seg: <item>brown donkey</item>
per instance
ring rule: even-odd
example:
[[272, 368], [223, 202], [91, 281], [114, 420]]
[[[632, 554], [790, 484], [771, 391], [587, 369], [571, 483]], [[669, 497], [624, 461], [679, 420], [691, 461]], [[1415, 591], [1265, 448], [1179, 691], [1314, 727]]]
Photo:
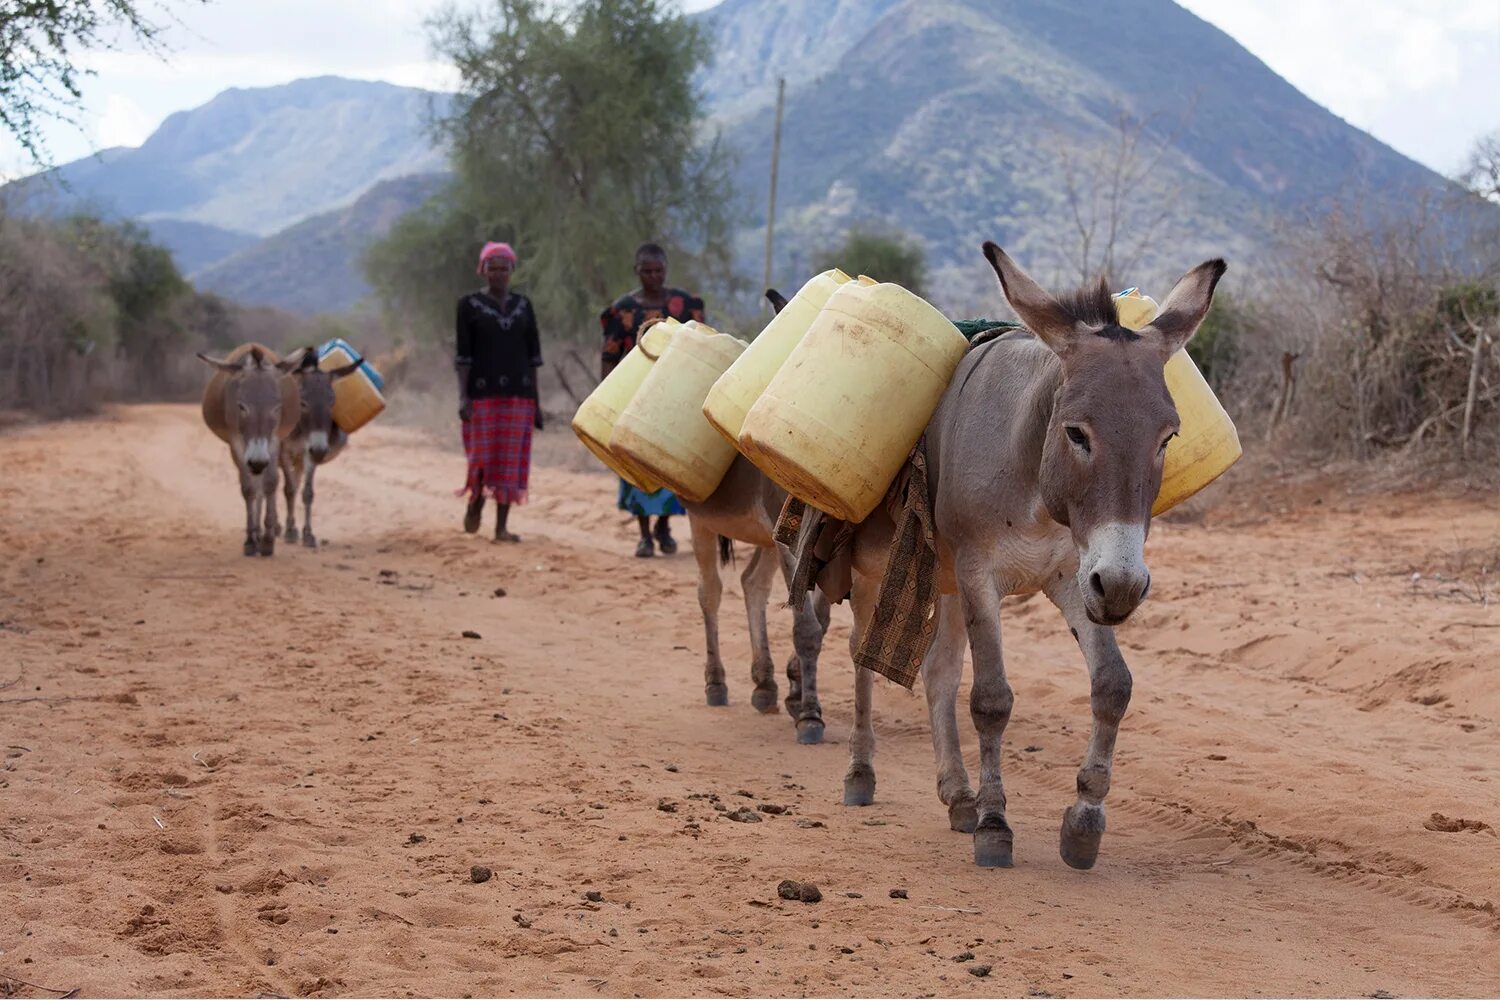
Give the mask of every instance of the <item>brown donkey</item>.
[[279, 460], [287, 509], [286, 542], [297, 541], [295, 499], [298, 487], [302, 486], [304, 517], [301, 539], [303, 546], [317, 548], [317, 542], [311, 527], [311, 510], [315, 494], [314, 477], [317, 467], [334, 460], [348, 443], [348, 435], [333, 420], [334, 382], [355, 372], [363, 362], [359, 359], [343, 367], [326, 371], [319, 369], [316, 349], [307, 346], [296, 359], [288, 359], [283, 368], [292, 365], [292, 377], [297, 385], [300, 399], [300, 416], [292, 432], [282, 443]]
[[205, 389], [202, 404], [203, 419], [214, 434], [227, 443], [238, 472], [246, 510], [245, 556], [272, 556], [278, 529], [276, 509], [277, 465], [281, 441], [289, 435], [296, 424], [300, 410], [297, 387], [278, 365], [277, 356], [266, 347], [254, 343], [238, 346], [222, 361], [200, 353], [196, 356], [217, 370]]
[[[1105, 284], [1059, 299], [1048, 294], [992, 242], [983, 249], [1025, 330], [1014, 331], [973, 349], [962, 360], [926, 431], [925, 444], [936, 529], [940, 592], [937, 634], [922, 669], [937, 759], [938, 789], [954, 829], [974, 833], [975, 862], [983, 866], [1010, 867], [1013, 841], [1001, 777], [1001, 742], [1015, 700], [1003, 667], [1000, 619], [1002, 597], [1041, 591], [1059, 608], [1083, 653], [1089, 671], [1093, 724], [1085, 758], [1077, 777], [1077, 800], [1063, 812], [1060, 855], [1072, 868], [1090, 868], [1096, 861], [1105, 825], [1103, 801], [1109, 789], [1116, 736], [1130, 698], [1132, 679], [1112, 631], [1145, 599], [1151, 583], [1143, 553], [1167, 442], [1178, 430], [1178, 417], [1164, 380], [1163, 365], [1198, 329], [1226, 266], [1221, 259], [1200, 264], [1177, 282], [1153, 322], [1136, 333], [1119, 326], [1114, 303]], [[861, 524], [855, 538], [855, 644], [870, 620], [893, 529], [883, 512]], [[871, 672], [858, 669], [850, 767], [845, 780], [845, 804], [866, 805], [874, 798]], [[980, 740], [979, 789], [976, 797], [960, 753], [955, 708], [966, 643], [975, 667], [969, 710]]]
[[[741, 455], [737, 457], [715, 493], [702, 503], [683, 502], [688, 513], [694, 551], [699, 570], [699, 596], [706, 636], [705, 692], [709, 706], [727, 705], [728, 693], [719, 646], [718, 614], [722, 597], [720, 562], [727, 562], [734, 541], [754, 547], [741, 577], [752, 645], [752, 705], [761, 712], [777, 712], [777, 685], [767, 629], [767, 609], [778, 566], [789, 584], [793, 565], [791, 550], [773, 540], [775, 524], [788, 495]], [[790, 685], [784, 706], [796, 723], [798, 743], [813, 744], [822, 742], [824, 727], [817, 692], [817, 663], [829, 617], [828, 600], [820, 592], [793, 598], [794, 652], [784, 668]], [[765, 293], [777, 312], [786, 305], [786, 299], [773, 289]]]

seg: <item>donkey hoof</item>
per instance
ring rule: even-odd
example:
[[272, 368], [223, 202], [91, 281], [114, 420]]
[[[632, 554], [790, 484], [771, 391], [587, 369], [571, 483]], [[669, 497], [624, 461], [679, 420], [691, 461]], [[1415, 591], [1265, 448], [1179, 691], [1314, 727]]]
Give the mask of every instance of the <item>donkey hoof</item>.
[[259, 555], [263, 557], [269, 557], [273, 555], [275, 550], [276, 534], [271, 532], [267, 532], [261, 536], [258, 548]]
[[957, 800], [949, 804], [948, 809], [951, 830], [962, 833], [971, 834], [975, 832], [978, 822], [977, 804], [973, 798], [966, 798]]
[[751, 699], [752, 706], [759, 712], [766, 714], [775, 714], [778, 710], [778, 691], [776, 683], [772, 682], [767, 685], [757, 685], [753, 691]]
[[727, 685], [721, 684], [706, 684], [706, 705], [713, 707], [726, 707], [729, 703]]
[[851, 768], [844, 780], [844, 790], [843, 805], [848, 806], [867, 806], [874, 803], [876, 781], [873, 769], [866, 765]]
[[1060, 856], [1065, 863], [1074, 869], [1087, 870], [1093, 867], [1096, 862], [1105, 828], [1105, 815], [1103, 809], [1097, 806], [1088, 806], [1081, 808], [1076, 804], [1065, 810], [1060, 835]]
[[315, 536], [310, 532], [304, 531], [301, 537], [302, 546], [309, 548], [314, 549], [318, 548], [318, 542]]
[[801, 701], [800, 694], [794, 695], [789, 695], [784, 701], [785, 708], [788, 715], [795, 720], [800, 717]]
[[258, 551], [257, 541], [253, 538], [247, 538], [243, 544], [243, 554], [247, 557], [253, 557], [257, 555]]
[[[797, 742], [802, 745], [814, 745], [823, 743], [825, 727], [821, 718], [810, 717], [797, 720]], [[873, 797], [873, 774], [871, 778], [872, 786], [871, 794]]]
[[295, 542], [299, 538], [296, 530], [293, 526], [288, 526], [285, 531], [283, 537], [286, 542]]
[[999, 868], [1013, 868], [1013, 832], [1003, 818], [986, 818], [986, 824], [974, 830], [974, 855], [976, 865], [980, 867]]

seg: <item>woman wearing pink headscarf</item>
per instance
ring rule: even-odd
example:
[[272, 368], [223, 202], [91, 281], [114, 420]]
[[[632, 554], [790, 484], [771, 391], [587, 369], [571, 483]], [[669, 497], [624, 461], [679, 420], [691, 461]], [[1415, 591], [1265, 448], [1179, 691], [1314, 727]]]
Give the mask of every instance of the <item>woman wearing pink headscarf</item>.
[[467, 482], [460, 494], [469, 497], [464, 527], [469, 534], [479, 531], [486, 494], [494, 498], [497, 509], [495, 541], [520, 542], [507, 526], [510, 507], [527, 500], [532, 432], [543, 425], [538, 403], [536, 370], [542, 365], [538, 327], [530, 300], [508, 289], [517, 258], [509, 244], [488, 242], [481, 251], [477, 271], [486, 281], [486, 288], [458, 300], [456, 328], [456, 358], [463, 440], [468, 462]]

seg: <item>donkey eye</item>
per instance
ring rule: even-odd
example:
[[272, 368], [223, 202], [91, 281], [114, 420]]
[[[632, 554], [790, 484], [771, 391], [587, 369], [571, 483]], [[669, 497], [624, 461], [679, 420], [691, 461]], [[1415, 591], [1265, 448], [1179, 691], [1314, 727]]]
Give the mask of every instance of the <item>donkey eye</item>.
[[1164, 454], [1171, 440], [1179, 436], [1174, 432], [1166, 437], [1162, 442], [1159, 448], [1159, 453]]
[[1091, 453], [1091, 443], [1087, 433], [1080, 426], [1074, 425], [1066, 425], [1065, 431], [1069, 440], [1076, 446], [1080, 448], [1086, 453]]

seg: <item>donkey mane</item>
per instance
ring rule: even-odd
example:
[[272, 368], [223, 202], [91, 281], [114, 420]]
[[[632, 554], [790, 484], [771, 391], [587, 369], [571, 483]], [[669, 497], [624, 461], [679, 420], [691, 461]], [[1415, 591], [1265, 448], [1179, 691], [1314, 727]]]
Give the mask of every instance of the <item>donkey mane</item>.
[[1115, 300], [1105, 279], [1101, 277], [1095, 286], [1087, 286], [1066, 294], [1058, 296], [1057, 301], [1065, 313], [1076, 322], [1095, 329], [1097, 335], [1113, 340], [1139, 340], [1138, 334], [1120, 326]]

